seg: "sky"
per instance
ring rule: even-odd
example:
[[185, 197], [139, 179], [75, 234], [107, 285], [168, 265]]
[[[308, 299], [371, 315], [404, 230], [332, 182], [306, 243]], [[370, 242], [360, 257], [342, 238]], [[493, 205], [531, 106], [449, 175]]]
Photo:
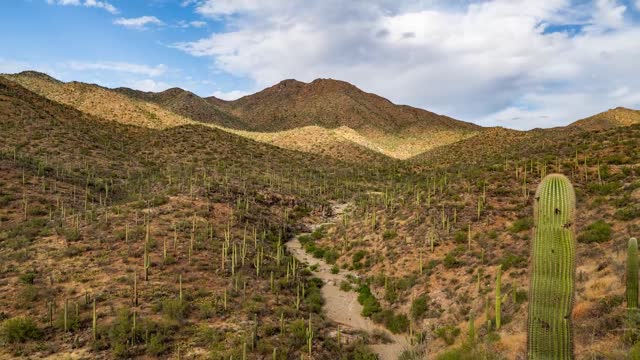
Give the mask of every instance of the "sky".
[[559, 126], [619, 106], [640, 109], [640, 0], [233, 0], [1, 0], [0, 11], [0, 73], [13, 73], [25, 70], [43, 71], [63, 81], [83, 81], [110, 87], [124, 86], [152, 92], [177, 86], [203, 96], [233, 99], [265, 89], [287, 78], [308, 82], [320, 77], [347, 81], [368, 92], [376, 93], [398, 104], [407, 104], [486, 126], [501, 126], [519, 129]]

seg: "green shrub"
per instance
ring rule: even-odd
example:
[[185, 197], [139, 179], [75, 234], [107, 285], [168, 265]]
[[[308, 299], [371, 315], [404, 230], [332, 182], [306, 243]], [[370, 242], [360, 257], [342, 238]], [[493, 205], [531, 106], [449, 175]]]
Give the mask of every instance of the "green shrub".
[[111, 350], [114, 357], [123, 358], [129, 356], [129, 341], [132, 331], [132, 316], [130, 311], [126, 308], [118, 310], [116, 317], [109, 329], [109, 337]]
[[422, 318], [428, 309], [428, 299], [427, 295], [421, 295], [416, 298], [413, 302], [411, 306], [411, 316], [415, 319], [417, 320]]
[[352, 262], [353, 266], [357, 271], [357, 269], [361, 269], [363, 265], [361, 261], [363, 259], [367, 256], [368, 252], [364, 250], [359, 250], [353, 254], [352, 257]]
[[441, 327], [436, 329], [435, 333], [437, 337], [443, 339], [447, 345], [452, 345], [455, 341], [455, 340], [460, 333], [460, 329], [456, 327], [450, 325], [448, 326]]
[[392, 333], [397, 334], [404, 333], [408, 331], [409, 327], [409, 320], [405, 314], [399, 314], [395, 315], [391, 310], [385, 310], [385, 312], [392, 312], [387, 316], [385, 316], [385, 325]]
[[505, 271], [512, 267], [521, 268], [526, 267], [527, 265], [526, 260], [524, 257], [510, 253], [508, 253], [504, 255], [504, 256], [500, 261], [501, 266], [502, 264], [502, 270]]
[[358, 290], [359, 293], [358, 298], [358, 302], [363, 306], [362, 315], [366, 317], [370, 317], [381, 311], [381, 308], [379, 303], [372, 293], [369, 287], [363, 284]]
[[299, 347], [306, 343], [307, 333], [307, 325], [304, 320], [300, 319], [290, 322], [288, 334], [290, 334], [294, 346]]
[[312, 286], [306, 290], [305, 297], [306, 295], [304, 302], [308, 310], [315, 313], [321, 313], [323, 304], [324, 304], [324, 300], [318, 287]]
[[393, 304], [398, 300], [398, 294], [394, 285], [393, 284], [389, 284], [385, 289], [385, 293], [384, 298], [388, 303]]
[[377, 360], [378, 356], [368, 347], [364, 343], [358, 342], [354, 347], [350, 354], [344, 359], [363, 360]]
[[590, 184], [586, 187], [588, 192], [597, 194], [602, 195], [610, 195], [615, 193], [623, 185], [618, 182], [611, 182], [609, 183], [602, 183], [604, 184], [594, 183]]
[[27, 284], [31, 285], [35, 283], [34, 282], [36, 275], [34, 272], [29, 272], [22, 274], [19, 278], [20, 282], [24, 283], [22, 284]]
[[78, 230], [74, 229], [63, 229], [62, 232], [67, 241], [72, 242], [74, 242], [80, 240], [81, 236], [80, 232]]
[[578, 236], [578, 241], [586, 243], [591, 243], [595, 242], [600, 243], [605, 242], [611, 239], [612, 231], [611, 225], [602, 220], [599, 220], [586, 227], [584, 231]]
[[37, 301], [40, 295], [38, 289], [33, 285], [27, 285], [17, 294], [17, 298], [19, 302], [19, 307], [27, 307], [32, 303]]
[[397, 235], [396, 231], [392, 230], [386, 230], [383, 234], [383, 240], [389, 240], [393, 239], [398, 236]]
[[436, 360], [458, 360], [469, 359], [466, 356], [464, 349], [460, 348], [453, 348], [455, 349], [448, 350], [441, 353], [436, 357]]
[[324, 227], [321, 227], [317, 229], [309, 236], [314, 240], [318, 240], [324, 237], [325, 235], [325, 231]]
[[43, 334], [32, 319], [25, 317], [17, 317], [3, 321], [0, 330], [0, 338], [7, 343], [22, 343], [31, 340], [37, 340], [42, 338]]
[[164, 336], [156, 333], [151, 336], [147, 345], [146, 349], [149, 354], [156, 356], [162, 355], [163, 353], [167, 351], [167, 345], [166, 340]]
[[325, 261], [329, 264], [335, 264], [335, 263], [339, 257], [340, 256], [338, 251], [334, 249], [329, 249], [324, 252], [324, 256], [323, 257]]
[[460, 267], [464, 265], [464, 263], [456, 258], [456, 256], [455, 252], [451, 252], [451, 253], [446, 254], [445, 258], [443, 261], [444, 266], [448, 269]]
[[465, 345], [449, 350], [443, 352], [436, 357], [436, 360], [472, 360], [481, 359], [486, 360], [501, 359], [501, 356], [495, 352], [482, 348], [475, 347], [469, 344], [465, 344]]
[[330, 270], [331, 274], [338, 274], [339, 272], [339, 267], [337, 265], [333, 265]]
[[526, 218], [519, 219], [513, 222], [513, 223], [509, 229], [510, 232], [514, 233], [518, 233], [527, 230], [531, 229], [533, 225], [533, 221], [530, 217], [526, 217]]
[[362, 304], [363, 306], [362, 312], [361, 314], [366, 317], [370, 317], [376, 313], [380, 312], [381, 308], [379, 303], [375, 298], [371, 297], [367, 298], [367, 300], [366, 298]]
[[640, 359], [640, 342], [638, 342], [632, 347], [631, 348], [629, 352], [629, 359]]
[[528, 298], [527, 291], [523, 290], [519, 290], [517, 291], [516, 292], [516, 302], [517, 304], [521, 304], [525, 302]]
[[162, 312], [165, 317], [170, 320], [178, 321], [182, 321], [185, 317], [186, 309], [187, 307], [185, 302], [178, 299], [166, 299], [162, 301]]
[[348, 292], [346, 291], [351, 291], [351, 285], [349, 281], [343, 280], [340, 283], [340, 290], [343, 291]]
[[638, 205], [631, 205], [633, 206], [628, 206], [617, 210], [615, 214], [614, 215], [615, 218], [619, 220], [626, 221], [632, 220], [637, 218], [640, 217], [640, 206]]

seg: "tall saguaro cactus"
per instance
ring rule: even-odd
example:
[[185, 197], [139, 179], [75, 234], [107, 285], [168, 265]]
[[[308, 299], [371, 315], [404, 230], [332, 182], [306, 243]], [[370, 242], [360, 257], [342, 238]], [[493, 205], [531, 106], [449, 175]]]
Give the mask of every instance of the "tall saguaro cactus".
[[546, 359], [574, 359], [571, 316], [575, 284], [575, 232], [574, 228], [575, 210], [575, 192], [569, 180], [564, 175], [552, 174], [545, 177], [538, 187], [535, 198], [534, 209], [535, 224], [531, 255], [532, 259], [528, 324], [528, 358], [533, 360]]
[[636, 238], [630, 238], [628, 244], [627, 265], [626, 290], [627, 309], [638, 309], [638, 244]]
[[501, 326], [501, 278], [502, 266], [499, 266], [497, 272], [496, 282], [495, 297], [495, 314], [496, 330], [500, 330]]

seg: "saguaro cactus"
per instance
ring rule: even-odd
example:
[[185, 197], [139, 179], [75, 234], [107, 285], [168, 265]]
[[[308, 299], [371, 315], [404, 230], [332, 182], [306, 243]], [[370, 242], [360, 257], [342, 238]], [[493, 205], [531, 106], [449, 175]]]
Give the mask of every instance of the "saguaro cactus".
[[630, 238], [628, 244], [628, 248], [626, 286], [626, 291], [627, 309], [638, 309], [638, 244], [636, 238]]
[[575, 194], [571, 183], [564, 175], [552, 174], [545, 177], [538, 187], [535, 198], [534, 209], [535, 228], [532, 249], [529, 313], [528, 318], [528, 359], [574, 359], [571, 316], [575, 284], [575, 233], [574, 229], [575, 209]]
[[501, 290], [501, 278], [502, 266], [499, 266], [497, 272], [496, 280], [495, 299], [495, 318], [496, 330], [500, 330], [501, 326], [501, 305], [502, 301]]

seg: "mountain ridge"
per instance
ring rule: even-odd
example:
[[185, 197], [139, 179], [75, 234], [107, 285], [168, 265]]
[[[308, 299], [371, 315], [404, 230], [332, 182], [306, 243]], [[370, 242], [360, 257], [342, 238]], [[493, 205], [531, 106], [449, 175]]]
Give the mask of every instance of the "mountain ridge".
[[122, 123], [154, 128], [164, 128], [193, 123], [213, 126], [258, 141], [297, 151], [318, 153], [344, 160], [351, 158], [355, 161], [371, 157], [370, 151], [399, 159], [441, 159], [453, 150], [465, 156], [462, 148], [467, 145], [473, 156], [519, 143], [538, 133], [548, 134], [603, 130], [640, 123], [640, 111], [619, 107], [574, 122], [566, 126], [548, 129], [537, 129], [521, 132], [511, 129], [484, 127], [407, 105], [398, 105], [381, 96], [366, 92], [347, 82], [326, 78], [319, 78], [307, 83], [293, 79], [287, 79], [253, 94], [231, 101], [222, 100], [213, 96], [201, 97], [189, 91], [176, 87], [159, 92], [147, 92], [123, 87], [111, 88], [74, 81], [63, 82], [43, 73], [32, 71], [1, 75], [39, 94], [93, 115]]

